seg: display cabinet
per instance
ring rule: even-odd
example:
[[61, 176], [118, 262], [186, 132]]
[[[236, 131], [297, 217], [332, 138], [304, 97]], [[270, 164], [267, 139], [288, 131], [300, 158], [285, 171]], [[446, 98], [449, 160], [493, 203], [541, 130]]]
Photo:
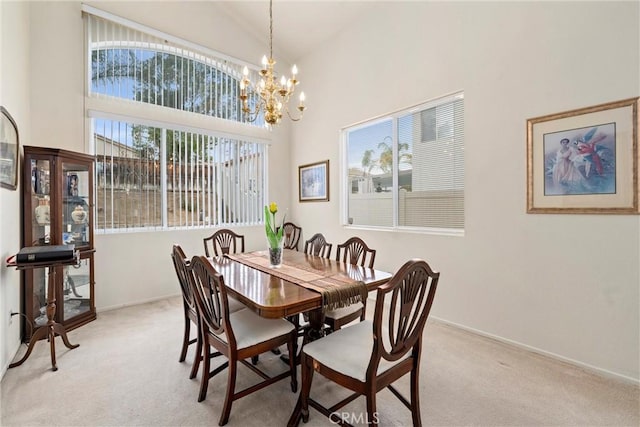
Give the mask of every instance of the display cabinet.
[[[74, 244], [80, 255], [80, 264], [56, 266], [54, 290], [56, 302], [55, 321], [62, 324], [69, 331], [96, 319], [94, 292], [94, 247], [93, 242], [94, 156], [58, 149], [24, 146], [24, 154], [22, 207], [23, 211], [23, 246]], [[26, 321], [23, 327], [23, 341], [28, 342], [35, 329], [46, 324], [48, 268], [23, 270], [22, 302]]]

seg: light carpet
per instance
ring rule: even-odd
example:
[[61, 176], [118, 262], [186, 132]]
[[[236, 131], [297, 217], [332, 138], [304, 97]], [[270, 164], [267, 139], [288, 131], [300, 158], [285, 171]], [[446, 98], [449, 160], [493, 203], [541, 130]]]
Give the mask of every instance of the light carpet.
[[[58, 337], [56, 343], [58, 372], [51, 371], [49, 347], [45, 340], [37, 343], [31, 357], [21, 366], [8, 370], [1, 382], [0, 426], [194, 426], [217, 425], [224, 396], [227, 375], [226, 371], [211, 379], [207, 399], [197, 403], [200, 378], [188, 380], [194, 350], [192, 345], [185, 363], [178, 363], [183, 329], [182, 299], [176, 298], [100, 313], [97, 320], [69, 333], [70, 342], [80, 344], [79, 348], [69, 351]], [[606, 378], [574, 366], [439, 323], [431, 321], [426, 325], [420, 383], [421, 408], [423, 424], [430, 426], [640, 426], [640, 391], [637, 385]], [[289, 381], [285, 379], [262, 390], [234, 402], [228, 426], [285, 426], [298, 396], [290, 391]], [[386, 389], [378, 394], [378, 412], [382, 426], [411, 426], [411, 413]], [[347, 392], [315, 375], [311, 395], [325, 403], [338, 401]], [[260, 364], [275, 372], [285, 367], [276, 355], [266, 353], [260, 356]], [[239, 366], [238, 388], [256, 382], [258, 377], [244, 366]], [[341, 410], [351, 414], [354, 422], [365, 411], [364, 399], [360, 398]], [[332, 424], [312, 408], [307, 426], [327, 426]], [[397, 382], [400, 390], [408, 397], [408, 377]], [[23, 344], [16, 359], [25, 352]], [[212, 364], [221, 363], [218, 357]]]

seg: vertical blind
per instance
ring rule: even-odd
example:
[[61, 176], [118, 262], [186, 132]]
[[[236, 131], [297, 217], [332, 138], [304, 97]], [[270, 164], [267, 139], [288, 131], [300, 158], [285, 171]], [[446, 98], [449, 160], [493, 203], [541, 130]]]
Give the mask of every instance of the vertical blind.
[[[94, 142], [96, 149], [96, 169], [97, 205], [96, 226], [97, 230], [152, 229], [215, 226], [225, 224], [255, 224], [262, 221], [262, 214], [266, 148], [264, 144], [203, 134], [112, 120], [94, 119]], [[136, 138], [122, 138], [122, 135], [136, 135]]]
[[[258, 126], [265, 126], [262, 116], [250, 123], [242, 112], [239, 94], [243, 64], [210, 52], [206, 55], [180, 45], [179, 42], [170, 42], [160, 37], [87, 13], [86, 18], [87, 37], [90, 49], [90, 64], [91, 70], [89, 95], [113, 97], [162, 106]], [[251, 69], [250, 78], [257, 82], [257, 70]], [[255, 93], [249, 102], [255, 104]]]

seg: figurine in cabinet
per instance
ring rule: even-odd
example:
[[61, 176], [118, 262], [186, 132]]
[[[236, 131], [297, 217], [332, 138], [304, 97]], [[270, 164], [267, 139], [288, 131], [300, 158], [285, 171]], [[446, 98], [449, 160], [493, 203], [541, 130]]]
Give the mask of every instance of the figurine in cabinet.
[[49, 225], [50, 223], [50, 208], [48, 196], [44, 196], [38, 199], [38, 205], [35, 209], [35, 215], [36, 221], [40, 226]]

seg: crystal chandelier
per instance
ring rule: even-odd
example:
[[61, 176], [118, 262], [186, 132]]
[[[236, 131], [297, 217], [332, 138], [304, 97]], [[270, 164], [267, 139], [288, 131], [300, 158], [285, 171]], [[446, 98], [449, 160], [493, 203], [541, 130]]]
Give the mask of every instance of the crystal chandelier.
[[[304, 91], [300, 93], [298, 106], [299, 114], [298, 118], [291, 116], [288, 105], [291, 95], [295, 92], [295, 87], [299, 82], [296, 78], [298, 70], [294, 64], [291, 71], [292, 75], [290, 79], [282, 75], [279, 82], [273, 66], [276, 62], [273, 58], [273, 31], [272, 0], [270, 0], [269, 12], [270, 16], [270, 44], [269, 57], [263, 56], [262, 61], [262, 68], [259, 72], [261, 80], [255, 85], [248, 79], [249, 71], [246, 65], [243, 70], [243, 78], [240, 83], [240, 98], [242, 102], [242, 110], [247, 116], [249, 121], [254, 122], [263, 110], [265, 122], [272, 126], [278, 124], [283, 116], [283, 109], [291, 120], [296, 121], [300, 120], [306, 107], [304, 103], [305, 99]], [[256, 101], [252, 108], [249, 102], [250, 97]]]

